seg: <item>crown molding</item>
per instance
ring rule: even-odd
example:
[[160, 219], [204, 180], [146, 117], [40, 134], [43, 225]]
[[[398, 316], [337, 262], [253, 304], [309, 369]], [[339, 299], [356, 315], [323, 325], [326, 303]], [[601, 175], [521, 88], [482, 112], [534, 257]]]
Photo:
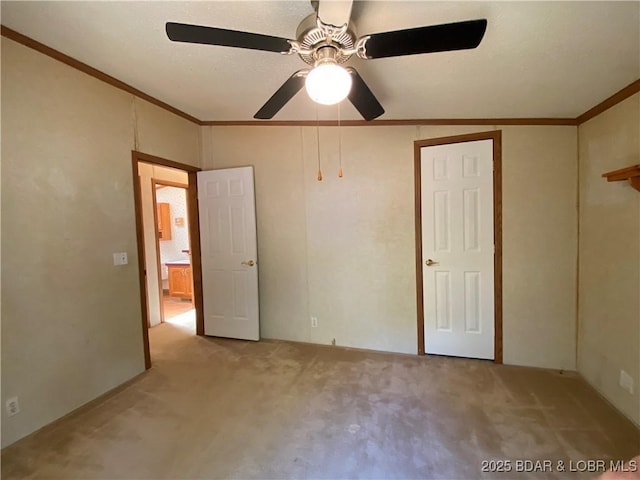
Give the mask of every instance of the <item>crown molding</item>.
[[592, 108], [576, 118], [577, 124], [579, 125], [591, 119], [640, 91], [640, 79], [638, 79], [606, 99], [602, 102]]
[[397, 119], [364, 121], [366, 120], [344, 120], [338, 123], [336, 120], [322, 121], [280, 121], [268, 120], [246, 121], [202, 121], [202, 125], [207, 126], [325, 126], [342, 126], [346, 127], [355, 126], [411, 126], [444, 125], [489, 125], [493, 126], [498, 125], [568, 125], [573, 126], [577, 125], [576, 119], [570, 118], [481, 118], [467, 119], [454, 118], [450, 119]]

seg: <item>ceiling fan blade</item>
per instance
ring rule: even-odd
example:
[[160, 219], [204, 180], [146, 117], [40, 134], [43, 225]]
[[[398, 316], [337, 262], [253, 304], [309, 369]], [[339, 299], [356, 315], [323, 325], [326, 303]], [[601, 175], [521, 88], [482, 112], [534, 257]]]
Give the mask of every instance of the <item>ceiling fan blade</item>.
[[334, 26], [338, 28], [349, 24], [353, 2], [353, 0], [321, 0], [318, 2], [317, 15], [323, 24]]
[[294, 73], [273, 95], [253, 117], [257, 119], [270, 119], [282, 109], [287, 102], [297, 94], [304, 85], [306, 77], [309, 72], [307, 69], [303, 69]]
[[375, 119], [385, 112], [383, 108], [367, 85], [357, 71], [351, 67], [347, 67], [346, 69], [352, 77], [352, 87], [348, 96], [350, 101], [363, 117], [367, 121]]
[[365, 41], [365, 52], [366, 58], [371, 59], [409, 55], [438, 52], [476, 48], [483, 38], [487, 25], [487, 19], [479, 19], [470, 21], [430, 26], [373, 34]]
[[168, 22], [166, 24], [166, 32], [169, 39], [173, 41], [224, 46], [249, 49], [283, 53], [289, 53], [291, 46], [287, 39], [265, 35], [219, 28]]

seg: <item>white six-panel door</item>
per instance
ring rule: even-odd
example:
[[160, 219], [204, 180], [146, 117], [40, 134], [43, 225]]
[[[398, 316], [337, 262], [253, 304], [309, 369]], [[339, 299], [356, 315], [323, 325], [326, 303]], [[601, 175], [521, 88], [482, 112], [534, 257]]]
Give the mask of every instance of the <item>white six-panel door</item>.
[[204, 331], [206, 335], [252, 340], [259, 340], [258, 276], [256, 222], [253, 167], [235, 168], [198, 172], [198, 197], [201, 245], [203, 296]]
[[426, 353], [487, 359], [494, 359], [494, 286], [493, 145], [492, 140], [476, 141], [425, 147], [421, 148], [422, 252], [425, 349]]

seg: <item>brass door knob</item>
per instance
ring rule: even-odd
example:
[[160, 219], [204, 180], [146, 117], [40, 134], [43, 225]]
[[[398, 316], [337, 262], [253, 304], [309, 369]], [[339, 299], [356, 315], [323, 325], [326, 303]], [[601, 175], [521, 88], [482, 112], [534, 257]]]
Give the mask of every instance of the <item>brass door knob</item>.
[[425, 263], [428, 266], [439, 265], [439, 262], [434, 261], [431, 259], [427, 259]]
[[242, 264], [251, 267], [255, 265], [255, 262], [252, 260], [248, 260], [250, 261], [244, 261], [240, 263]]

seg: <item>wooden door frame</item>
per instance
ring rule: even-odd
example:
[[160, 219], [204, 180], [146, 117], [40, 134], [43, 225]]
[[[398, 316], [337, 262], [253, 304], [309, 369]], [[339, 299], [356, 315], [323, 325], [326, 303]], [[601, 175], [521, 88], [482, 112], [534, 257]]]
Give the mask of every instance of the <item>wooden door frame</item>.
[[503, 363], [503, 335], [502, 324], [503, 316], [502, 293], [502, 175], [501, 167], [502, 161], [502, 130], [484, 132], [414, 141], [414, 171], [415, 193], [415, 234], [416, 256], [416, 287], [417, 311], [418, 355], [425, 355], [424, 315], [422, 249], [421, 152], [422, 147], [461, 143], [482, 140], [493, 140], [493, 193], [494, 243], [495, 247], [494, 260], [494, 362], [499, 364]]
[[148, 312], [144, 240], [144, 228], [142, 216], [142, 208], [141, 185], [139, 175], [139, 162], [178, 169], [186, 172], [188, 176], [187, 197], [187, 213], [189, 221], [189, 232], [191, 247], [191, 260], [192, 264], [194, 305], [196, 310], [196, 334], [203, 336], [204, 332], [203, 297], [202, 280], [201, 256], [197, 188], [197, 172], [202, 170], [200, 168], [132, 150], [132, 159], [133, 187], [137, 243], [141, 309], [143, 313], [141, 317], [144, 355], [146, 370], [151, 367], [148, 326]]

